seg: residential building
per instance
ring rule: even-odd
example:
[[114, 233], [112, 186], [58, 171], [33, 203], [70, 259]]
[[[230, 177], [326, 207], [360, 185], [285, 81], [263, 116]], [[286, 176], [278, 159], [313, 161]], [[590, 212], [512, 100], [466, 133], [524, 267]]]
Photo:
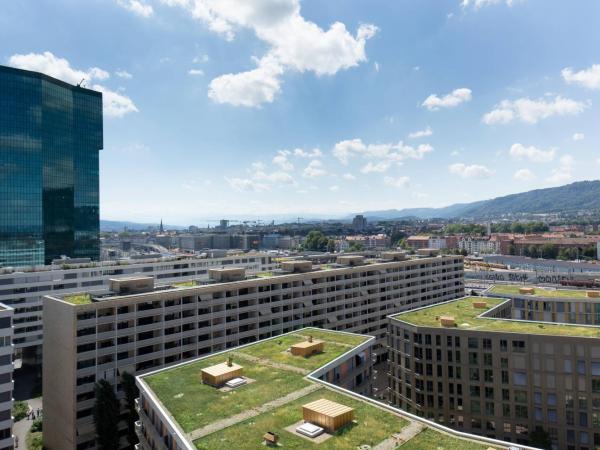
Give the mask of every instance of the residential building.
[[[260, 450], [265, 447], [337, 449], [396, 448], [396, 436], [400, 435], [407, 448], [429, 449], [437, 446], [450, 449], [462, 448], [470, 450], [508, 449], [508, 443], [457, 432], [374, 400], [360, 393], [368, 383], [371, 371], [369, 353], [373, 337], [305, 328], [300, 330], [163, 369], [136, 377], [141, 397], [136, 402], [140, 420], [134, 425], [139, 438], [138, 450], [189, 450], [222, 448]], [[236, 371], [242, 371], [241, 384], [234, 388], [216, 386], [200, 381], [199, 374], [225, 365], [229, 360]], [[306, 343], [306, 336], [314, 336], [324, 345], [325, 353], [304, 357], [294, 355], [293, 347]], [[324, 433], [314, 437], [303, 436], [298, 429], [307, 423], [325, 428]], [[234, 391], [228, 397], [221, 394], [223, 390]]]
[[110, 278], [122, 276], [131, 276], [137, 274], [152, 275], [156, 281], [165, 283], [177, 281], [196, 280], [207, 281], [209, 269], [230, 266], [245, 267], [249, 274], [272, 270], [276, 265], [266, 253], [248, 253], [216, 258], [165, 257], [142, 260], [123, 260], [119, 261], [76, 263], [72, 260], [58, 261], [56, 265], [40, 266], [30, 271], [0, 270], [0, 302], [14, 307], [14, 346], [17, 358], [22, 359], [24, 363], [41, 363], [41, 345], [43, 340], [42, 319], [42, 298], [46, 295], [52, 295], [108, 287]]
[[597, 325], [596, 311], [600, 312], [600, 292], [545, 290], [541, 288], [498, 286], [488, 292], [489, 297], [468, 297], [400, 314], [390, 317], [388, 338], [390, 369], [389, 387], [393, 405], [460, 430], [526, 445], [535, 431], [547, 432], [554, 449], [589, 450], [600, 446], [600, 434], [597, 429], [600, 418], [600, 329]]
[[417, 250], [423, 248], [429, 248], [429, 244], [430, 236], [417, 235], [415, 236], [411, 236], [406, 239], [406, 244], [413, 250]]
[[346, 241], [349, 245], [353, 243], [360, 244], [366, 250], [383, 250], [391, 248], [391, 241], [390, 237], [384, 234], [378, 234], [376, 235], [366, 235], [346, 236]]
[[14, 446], [12, 409], [13, 403], [13, 377], [12, 322], [13, 311], [10, 307], [0, 304], [0, 450], [13, 450]]
[[497, 239], [492, 239], [488, 236], [462, 236], [458, 241], [458, 250], [465, 250], [469, 254], [494, 253], [499, 253], [500, 249], [500, 243]]
[[360, 256], [341, 256], [337, 263], [313, 268], [310, 261], [284, 261], [281, 270], [244, 279], [244, 270], [234, 267], [210, 270], [213, 283], [197, 285], [191, 282], [172, 286], [154, 286], [151, 277], [134, 277], [111, 280], [111, 289], [44, 298], [44, 428], [56, 431], [43, 434], [48, 450], [95, 448], [92, 412], [95, 382], [104, 378], [116, 385], [124, 370], [136, 374], [228, 349], [309, 326], [374, 335], [373, 356], [375, 360], [386, 359], [387, 353], [384, 347], [388, 314], [456, 298], [464, 294], [462, 257], [456, 256], [398, 260], [404, 255], [388, 252], [379, 260], [368, 261]]
[[352, 225], [352, 229], [355, 231], [360, 232], [364, 231], [367, 227], [367, 219], [362, 215], [357, 215], [353, 218]]
[[99, 240], [99, 152], [103, 145], [102, 93], [71, 85], [40, 73], [0, 66], [0, 97], [2, 101], [0, 108], [0, 165], [4, 173], [0, 181], [0, 266], [33, 266], [47, 264], [63, 255], [76, 258], [85, 257], [98, 260], [100, 255]]

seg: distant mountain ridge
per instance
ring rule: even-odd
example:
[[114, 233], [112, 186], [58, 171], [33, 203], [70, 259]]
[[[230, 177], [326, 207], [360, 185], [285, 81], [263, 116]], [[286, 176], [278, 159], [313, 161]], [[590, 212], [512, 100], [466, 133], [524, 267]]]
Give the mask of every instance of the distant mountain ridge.
[[587, 210], [600, 210], [600, 180], [582, 181], [558, 187], [539, 189], [471, 203], [461, 203], [439, 208], [410, 208], [398, 210], [370, 211], [362, 213], [367, 219], [376, 220], [407, 218], [411, 217], [424, 219], [441, 218], [445, 219], [458, 218], [468, 218], [481, 219], [498, 217], [507, 214], [528, 213], [532, 214], [549, 213], [566, 213]]

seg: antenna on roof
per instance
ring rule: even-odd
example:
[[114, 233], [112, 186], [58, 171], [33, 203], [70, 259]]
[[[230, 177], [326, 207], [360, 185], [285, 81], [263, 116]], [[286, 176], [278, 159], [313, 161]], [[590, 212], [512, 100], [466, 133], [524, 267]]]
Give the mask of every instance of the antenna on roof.
[[77, 84], [77, 87], [82, 87], [83, 84], [85, 80], [85, 78], [81, 78], [83, 79]]

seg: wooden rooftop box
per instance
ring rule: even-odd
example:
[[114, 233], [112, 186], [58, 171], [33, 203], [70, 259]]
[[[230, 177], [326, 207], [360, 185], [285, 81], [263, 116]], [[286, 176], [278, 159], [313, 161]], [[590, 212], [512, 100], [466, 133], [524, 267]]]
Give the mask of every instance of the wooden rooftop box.
[[474, 301], [473, 304], [474, 308], [482, 309], [486, 309], [487, 307], [487, 302], [482, 300], [478, 300], [480, 301]]
[[220, 386], [224, 384], [228, 381], [234, 378], [242, 377], [243, 373], [243, 367], [237, 364], [233, 363], [223, 362], [223, 363], [208, 367], [201, 370], [202, 382], [214, 386]]
[[455, 324], [455, 318], [452, 316], [441, 316], [440, 318], [440, 322], [442, 326], [447, 327], [453, 327]]
[[600, 298], [600, 291], [586, 291], [586, 296], [589, 298]]
[[526, 294], [530, 295], [535, 294], [535, 289], [531, 287], [520, 287], [519, 289], [519, 293], [522, 294]]
[[317, 425], [323, 428], [329, 433], [333, 433], [344, 426], [350, 423], [354, 420], [354, 409], [325, 399], [320, 399], [303, 406], [303, 417], [304, 421]]
[[307, 340], [291, 346], [291, 351], [292, 355], [296, 356], [300, 356], [307, 357], [317, 353], [320, 353], [324, 351], [324, 342], [317, 340]]

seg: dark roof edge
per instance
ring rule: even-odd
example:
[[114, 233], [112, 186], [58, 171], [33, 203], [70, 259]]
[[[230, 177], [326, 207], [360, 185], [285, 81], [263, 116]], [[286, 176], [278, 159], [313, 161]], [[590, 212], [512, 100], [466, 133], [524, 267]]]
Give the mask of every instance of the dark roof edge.
[[96, 95], [100, 97], [102, 96], [102, 92], [97, 91], [90, 89], [77, 86], [71, 84], [40, 72], [33, 71], [24, 69], [21, 69], [3, 65], [0, 65], [0, 71], [12, 72], [17, 73], [25, 74], [34, 77], [44, 79], [51, 82], [72, 90], [79, 90], [84, 91], [89, 94]]

